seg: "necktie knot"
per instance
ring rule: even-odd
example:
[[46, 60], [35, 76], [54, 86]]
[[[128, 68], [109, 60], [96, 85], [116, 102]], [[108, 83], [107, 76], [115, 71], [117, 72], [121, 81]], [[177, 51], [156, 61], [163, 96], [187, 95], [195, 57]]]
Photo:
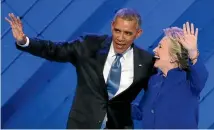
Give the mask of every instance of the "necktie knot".
[[119, 60], [122, 56], [122, 54], [118, 54], [120, 53], [116, 54], [116, 58], [119, 58]]
[[122, 54], [116, 54], [116, 57], [112, 65], [113, 68], [116, 68], [114, 67], [118, 68], [121, 64], [120, 63], [120, 59], [122, 56]]

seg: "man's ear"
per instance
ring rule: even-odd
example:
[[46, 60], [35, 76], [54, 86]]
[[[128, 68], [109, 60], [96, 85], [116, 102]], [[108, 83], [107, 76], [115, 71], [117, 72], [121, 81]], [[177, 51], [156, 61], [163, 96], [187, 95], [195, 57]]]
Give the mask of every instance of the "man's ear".
[[112, 21], [111, 23], [111, 27], [112, 31], [114, 27], [114, 23], [116, 22]]
[[140, 37], [142, 35], [143, 31], [141, 28], [137, 30], [137, 33], [136, 38]]

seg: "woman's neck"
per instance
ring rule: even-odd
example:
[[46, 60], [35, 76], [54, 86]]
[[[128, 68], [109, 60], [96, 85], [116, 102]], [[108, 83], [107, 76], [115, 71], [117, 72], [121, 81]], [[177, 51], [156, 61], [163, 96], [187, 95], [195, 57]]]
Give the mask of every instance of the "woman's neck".
[[173, 69], [178, 67], [178, 65], [173, 64], [162, 68], [159, 69], [164, 73], [162, 74], [166, 77], [168, 73], [169, 70]]

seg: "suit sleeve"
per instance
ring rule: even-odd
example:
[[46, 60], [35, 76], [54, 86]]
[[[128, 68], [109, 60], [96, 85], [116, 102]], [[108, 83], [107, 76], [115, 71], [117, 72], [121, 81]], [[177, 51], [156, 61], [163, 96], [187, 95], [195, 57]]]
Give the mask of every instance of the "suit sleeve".
[[198, 59], [196, 63], [195, 64], [190, 66], [190, 68], [189, 77], [191, 90], [198, 95], [199, 95], [202, 90], [204, 87], [207, 80], [208, 76], [209, 75], [207, 70], [205, 66], [201, 60], [202, 59]]
[[27, 46], [21, 46], [16, 43], [17, 50], [18, 49], [27, 52], [35, 56], [41, 57], [51, 61], [64, 62], [70, 62], [74, 64], [75, 64], [78, 58], [84, 50], [85, 46], [85, 37], [81, 36], [79, 38], [69, 42], [55, 42], [47, 40], [43, 40], [35, 38], [29, 38], [29, 45]]

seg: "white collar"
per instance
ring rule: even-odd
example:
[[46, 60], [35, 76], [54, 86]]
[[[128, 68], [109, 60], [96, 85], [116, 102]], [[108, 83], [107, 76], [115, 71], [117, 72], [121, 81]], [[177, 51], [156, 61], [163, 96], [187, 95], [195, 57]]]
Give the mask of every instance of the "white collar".
[[[131, 46], [124, 52], [122, 57], [125, 59], [128, 58], [128, 57], [133, 50], [133, 46], [132, 48]], [[114, 50], [113, 43], [113, 42], [112, 40], [109, 52], [109, 56], [112, 57], [116, 56], [116, 54]]]

